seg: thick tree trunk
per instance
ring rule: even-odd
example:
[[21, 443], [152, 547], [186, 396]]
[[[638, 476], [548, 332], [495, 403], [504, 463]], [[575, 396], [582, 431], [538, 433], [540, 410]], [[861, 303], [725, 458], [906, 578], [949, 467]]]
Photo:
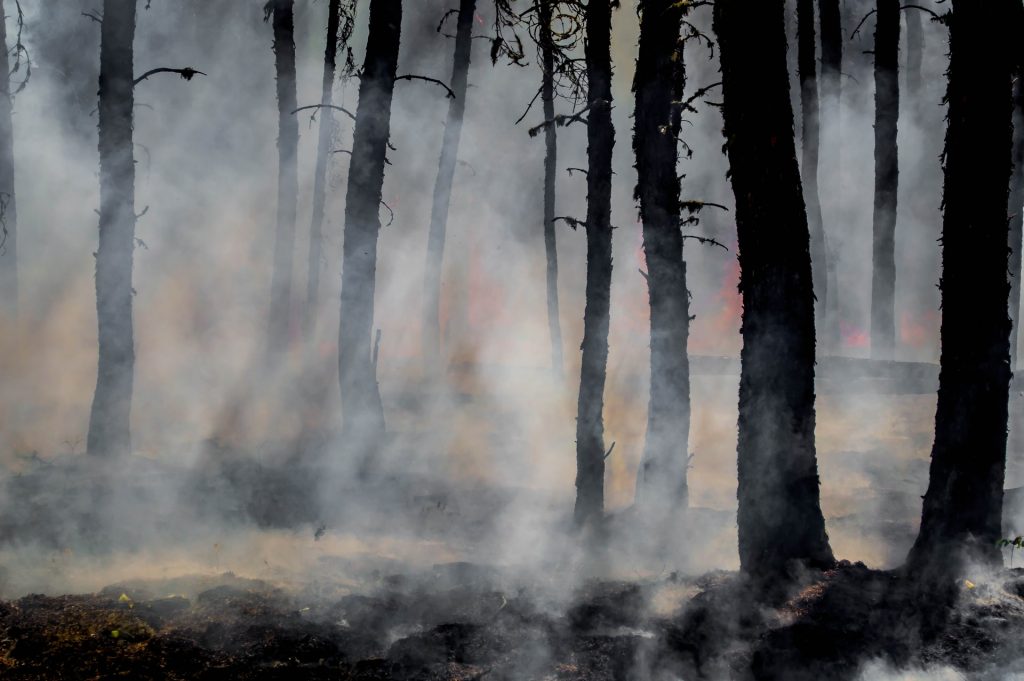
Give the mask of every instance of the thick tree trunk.
[[6, 14], [0, 6], [0, 85], [0, 312], [11, 319], [17, 315], [18, 294], [17, 253], [17, 222], [13, 146], [12, 95], [9, 76], [10, 72], [9, 56], [6, 32]]
[[[543, 231], [546, 259], [546, 297], [549, 335], [551, 346], [552, 369], [556, 379], [561, 380], [564, 366], [558, 290], [558, 265], [555, 220], [557, 157], [557, 127], [549, 124], [545, 130], [544, 191], [544, 214]], [[555, 115], [554, 101], [555, 93], [554, 83], [555, 53], [551, 24], [553, 0], [539, 0], [539, 34], [542, 56], [542, 97], [544, 120], [551, 121]]]
[[1012, 323], [1010, 346], [1011, 368], [1015, 370], [1017, 366], [1019, 330], [1021, 303], [1022, 255], [1024, 247], [1024, 82], [1024, 68], [1018, 67], [1013, 92], [1014, 101], [1013, 116], [1013, 168], [1008, 212], [1010, 217], [1009, 240], [1010, 251], [1009, 268], [1011, 287], [1009, 303], [1010, 318]]
[[908, 566], [923, 578], [955, 576], [970, 560], [1002, 565], [996, 542], [1000, 537], [1008, 421], [1010, 323], [1006, 312], [1009, 293], [1006, 209], [1011, 163], [1011, 61], [1009, 53], [1017, 44], [1011, 36], [1012, 3], [992, 0], [953, 0], [950, 35], [947, 131], [944, 158], [943, 272], [940, 280], [942, 318], [939, 390], [928, 490], [924, 499], [921, 529], [908, 558]]
[[586, 229], [588, 246], [587, 253], [586, 298], [577, 427], [577, 493], [574, 517], [578, 526], [598, 524], [603, 516], [605, 458], [603, 416], [603, 395], [606, 381], [612, 264], [611, 192], [612, 160], [615, 133], [611, 117], [611, 82], [612, 70], [610, 50], [611, 20], [611, 0], [591, 0], [586, 7], [586, 62], [588, 78], [588, 187]]
[[651, 371], [646, 444], [636, 484], [636, 506], [651, 517], [666, 520], [688, 505], [687, 473], [690, 414], [690, 392], [687, 347], [689, 332], [689, 309], [680, 217], [680, 185], [677, 169], [678, 104], [686, 80], [680, 36], [682, 9], [673, 5], [673, 0], [645, 0], [641, 5], [641, 29], [634, 89], [636, 98], [634, 145], [638, 175], [636, 197], [640, 203], [651, 317], [650, 365]]
[[424, 365], [426, 373], [437, 373], [441, 371], [442, 360], [440, 345], [440, 293], [447, 224], [450, 203], [466, 104], [468, 73], [471, 59], [472, 29], [477, 0], [460, 0], [458, 15], [451, 86], [455, 96], [449, 100], [449, 107], [434, 190], [428, 239], [424, 281], [423, 337]]
[[[819, 122], [820, 140], [819, 151], [827, 173], [826, 177], [837, 177], [842, 163], [841, 152], [841, 108], [843, 47], [842, 20], [839, 0], [818, 0], [818, 9], [821, 38], [821, 101]], [[824, 305], [823, 325], [817, 330], [821, 346], [825, 353], [833, 353], [839, 348], [840, 342], [837, 274], [836, 270], [838, 255], [829, 245], [828, 231], [823, 220], [822, 237], [826, 260], [826, 282]], [[831, 197], [833, 207], [837, 203], [836, 199], [844, 188], [826, 182], [825, 195]], [[829, 215], [836, 215], [835, 207]]]
[[101, 34], [99, 92], [100, 215], [99, 224], [99, 245], [96, 255], [96, 285], [99, 351], [97, 381], [90, 417], [87, 445], [88, 454], [120, 457], [131, 453], [130, 420], [134, 367], [134, 350], [132, 308], [132, 280], [135, 222], [135, 168], [133, 154], [133, 112], [134, 104], [133, 45], [137, 11], [136, 0], [104, 0]]
[[809, 228], [815, 308], [816, 328], [824, 329], [827, 321], [826, 316], [828, 296], [828, 258], [826, 253], [824, 230], [819, 196], [818, 177], [820, 135], [819, 98], [817, 75], [817, 46], [815, 25], [814, 0], [797, 0], [798, 68], [802, 117], [802, 153], [801, 174]]
[[279, 163], [277, 216], [268, 325], [268, 354], [273, 355], [286, 349], [289, 343], [291, 307], [291, 295], [298, 188], [297, 152], [298, 146], [298, 121], [294, 111], [297, 107], [294, 29], [294, 0], [272, 0], [266, 7], [272, 14], [277, 81], [277, 93], [279, 120], [279, 135], [278, 139]]
[[898, 164], [897, 131], [900, 101], [898, 73], [898, 59], [900, 35], [900, 0], [877, 0], [874, 59], [875, 95], [875, 179], [873, 225], [873, 264], [871, 320], [871, 352], [874, 359], [893, 359], [896, 341], [895, 316], [895, 236], [897, 216]]
[[724, 128], [736, 207], [743, 304], [738, 450], [739, 552], [743, 572], [769, 579], [784, 574], [798, 564], [823, 567], [834, 563], [819, 502], [819, 484], [815, 447], [815, 396], [814, 392], [815, 330], [808, 229], [796, 156], [787, 71], [783, 0], [750, 3], [739, 0], [719, 0], [715, 3], [714, 29], [718, 36], [722, 68]]
[[402, 0], [371, 0], [368, 40], [360, 85], [347, 192], [344, 229], [339, 341], [339, 369], [344, 429], [348, 441], [365, 460], [359, 463], [367, 466], [384, 433], [384, 415], [371, 348], [378, 239], [380, 228], [379, 206], [381, 201], [387, 148], [390, 135], [391, 109], [399, 50], [402, 15]]
[[322, 230], [325, 214], [326, 192], [329, 162], [332, 154], [331, 143], [335, 128], [335, 120], [332, 109], [333, 95], [341, 9], [341, 0], [329, 0], [327, 34], [323, 71], [320, 122], [314, 183], [313, 206], [309, 242], [307, 274], [307, 293], [303, 327], [307, 341], [312, 341], [316, 326], [319, 306], [320, 263], [322, 255]]

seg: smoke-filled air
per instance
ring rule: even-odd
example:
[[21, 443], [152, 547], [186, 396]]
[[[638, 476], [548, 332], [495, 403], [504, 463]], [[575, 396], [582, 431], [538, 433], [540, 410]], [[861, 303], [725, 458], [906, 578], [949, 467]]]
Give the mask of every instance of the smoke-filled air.
[[1016, 378], [1024, 213], [1024, 2], [1020, 0], [266, 0], [0, 0], [0, 678], [411, 681], [851, 681], [1024, 679], [1024, 386]]

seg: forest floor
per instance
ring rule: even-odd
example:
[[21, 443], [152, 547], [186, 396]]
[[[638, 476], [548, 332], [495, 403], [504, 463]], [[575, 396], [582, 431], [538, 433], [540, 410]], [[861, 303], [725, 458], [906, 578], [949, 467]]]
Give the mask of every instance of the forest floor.
[[[417, 575], [384, 575], [372, 590], [335, 599], [308, 599], [261, 581], [238, 578], [230, 574], [111, 585], [90, 596], [30, 596], [0, 604], [0, 677], [7, 679], [369, 679], [475, 681], [482, 679], [612, 680], [683, 679], [858, 679], [871, 666], [957, 669], [969, 678], [1002, 679], [1021, 658], [1020, 642], [1024, 629], [1024, 570], [1007, 571], [962, 588], [957, 606], [945, 621], [925, 623], [898, 575], [849, 564], [806, 579], [803, 587], [776, 609], [753, 609], [734, 573], [717, 572], [692, 580], [596, 582], [580, 587], [564, 607], [554, 608], [526, 592], [502, 592], [494, 569], [466, 563], [439, 565]], [[665, 599], [678, 604], [665, 611]]]

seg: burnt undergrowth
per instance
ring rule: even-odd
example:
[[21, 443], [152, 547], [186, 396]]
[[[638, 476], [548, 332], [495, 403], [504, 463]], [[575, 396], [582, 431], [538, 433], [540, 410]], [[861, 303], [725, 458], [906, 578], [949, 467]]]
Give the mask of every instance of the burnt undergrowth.
[[659, 581], [587, 582], [558, 604], [511, 583], [496, 568], [455, 562], [403, 574], [382, 574], [362, 592], [324, 598], [229, 574], [114, 584], [92, 595], [50, 597], [36, 594], [0, 604], [0, 673], [4, 678], [319, 679], [473, 680], [482, 679], [857, 679], [866, 662], [882, 661], [894, 667], [950, 666], [975, 679], [998, 678], [1018, 659], [1020, 634], [1024, 628], [1024, 570], [1005, 571], [958, 587], [954, 602], [937, 621], [934, 605], [915, 590], [913, 577], [847, 563], [825, 573], [808, 574], [776, 608], [759, 606], [740, 576], [723, 571], [688, 580], [674, 575]]

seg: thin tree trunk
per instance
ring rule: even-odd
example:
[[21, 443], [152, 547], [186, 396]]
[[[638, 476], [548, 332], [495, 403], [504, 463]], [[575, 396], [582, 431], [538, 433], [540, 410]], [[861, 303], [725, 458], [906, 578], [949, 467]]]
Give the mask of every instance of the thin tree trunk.
[[907, 40], [906, 84], [908, 95], [912, 104], [917, 106], [921, 92], [924, 39], [922, 16], [922, 12], [914, 8], [908, 8], [902, 12], [906, 20]]
[[817, 73], [816, 37], [814, 7], [814, 0], [797, 0], [798, 67], [802, 116], [802, 152], [801, 175], [809, 225], [813, 283], [815, 298], [815, 312], [816, 328], [824, 329], [827, 321], [826, 316], [828, 296], [828, 262], [819, 194], [818, 177], [820, 135], [819, 100]]
[[99, 224], [99, 245], [96, 255], [96, 285], [99, 351], [96, 389], [91, 409], [87, 446], [88, 454], [121, 457], [131, 452], [130, 421], [134, 367], [134, 350], [132, 308], [132, 278], [135, 223], [135, 172], [132, 131], [134, 102], [133, 47], [137, 11], [136, 0], [104, 0], [101, 34], [99, 92], [100, 215]]
[[384, 415], [371, 348], [378, 239], [380, 228], [379, 206], [381, 201], [387, 148], [390, 135], [392, 102], [399, 50], [402, 15], [402, 0], [371, 0], [368, 39], [360, 84], [345, 210], [339, 340], [339, 373], [343, 414], [343, 428], [349, 441], [363, 457], [364, 472], [384, 433]]
[[279, 120], [278, 151], [279, 155], [278, 198], [270, 307], [268, 321], [268, 354], [274, 355], [286, 349], [289, 341], [291, 306], [291, 295], [298, 188], [297, 152], [298, 146], [298, 120], [294, 112], [297, 107], [294, 27], [294, 0], [271, 0], [264, 9], [272, 12], [277, 82], [277, 93]]
[[[544, 193], [544, 216], [543, 231], [546, 259], [546, 294], [549, 335], [551, 346], [552, 370], [557, 380], [561, 380], [564, 366], [558, 292], [558, 265], [555, 220], [557, 157], [557, 127], [549, 124], [545, 130]], [[554, 102], [555, 92], [554, 88], [555, 48], [551, 26], [552, 18], [552, 0], [539, 0], [539, 33], [542, 55], [542, 97], [544, 120], [551, 121], [555, 115]]]
[[6, 14], [0, 4], [0, 96], [0, 312], [11, 318], [16, 317], [18, 300], [17, 247], [17, 221], [13, 145], [12, 95], [9, 76], [10, 72], [9, 55], [6, 32]]
[[319, 307], [319, 293], [320, 263], [322, 255], [322, 229], [325, 215], [326, 189], [329, 163], [331, 155], [331, 144], [335, 128], [335, 121], [332, 110], [334, 85], [341, 9], [341, 0], [330, 0], [328, 9], [327, 38], [325, 51], [320, 116], [320, 120], [309, 245], [307, 276], [307, 296], [303, 326], [307, 341], [312, 342], [316, 326]]
[[578, 527], [599, 523], [603, 515], [605, 462], [603, 408], [607, 366], [612, 264], [611, 192], [612, 160], [615, 133], [611, 117], [611, 0], [590, 0], [586, 9], [586, 62], [588, 78], [588, 187], [586, 228], [588, 248], [582, 359], [577, 424], [577, 493], [574, 516]]
[[434, 190], [428, 238], [424, 282], [423, 341], [425, 371], [429, 373], [440, 373], [442, 362], [440, 344], [440, 293], [447, 224], [450, 203], [466, 104], [468, 73], [471, 59], [472, 29], [477, 0], [460, 0], [458, 15], [451, 87], [455, 96], [449, 100], [449, 107]]
[[900, 0], [877, 0], [874, 59], [875, 93], [875, 179], [873, 225], [873, 260], [871, 326], [871, 352], [874, 359], [893, 359], [896, 341], [895, 316], [895, 236], [897, 216], [898, 166], [897, 131], [900, 101], [898, 73], [898, 59], [900, 35]]
[[690, 406], [689, 367], [687, 345], [689, 330], [689, 309], [680, 217], [680, 185], [677, 169], [678, 104], [686, 81], [680, 35], [682, 8], [673, 6], [673, 0], [645, 0], [641, 5], [641, 23], [638, 61], [634, 84], [636, 102], [634, 144], [638, 175], [636, 197], [640, 203], [651, 317], [650, 365], [651, 371], [646, 443], [636, 485], [636, 506], [653, 517], [666, 520], [688, 505], [687, 473]]
[[[820, 137], [819, 155], [823, 159], [828, 177], [837, 177], [841, 166], [841, 108], [843, 47], [842, 20], [839, 0], [818, 0], [818, 10], [821, 38], [821, 102], [819, 123]], [[835, 352], [840, 346], [837, 271], [838, 254], [829, 245], [829, 236], [823, 219], [822, 237], [826, 260], [826, 279], [824, 324], [818, 331], [822, 350], [827, 353]], [[831, 197], [831, 204], [836, 205], [841, 188], [830, 182], [826, 182], [825, 195]], [[836, 211], [832, 210], [830, 214], [834, 216]]]
[[1000, 537], [1006, 452], [1010, 369], [1008, 302], [1009, 295], [1006, 209], [1011, 168], [1011, 49], [1018, 45], [1010, 28], [1015, 11], [1009, 2], [953, 0], [950, 33], [947, 131], [944, 158], [943, 272], [940, 281], [942, 320], [939, 388], [928, 490], [924, 498], [920, 532], [908, 558], [908, 566], [924, 579], [952, 577], [965, 568], [968, 560], [1002, 565], [996, 542]]
[[1010, 250], [1009, 269], [1011, 286], [1009, 304], [1010, 319], [1012, 323], [1010, 345], [1011, 368], [1015, 370], [1017, 366], [1020, 313], [1021, 309], [1021, 278], [1024, 274], [1022, 270], [1022, 249], [1024, 249], [1024, 82], [1024, 69], [1018, 67], [1013, 93], [1014, 100], [1013, 117], [1013, 168], [1008, 212], [1010, 217], [1009, 230], [1009, 240]]
[[718, 36], [722, 68], [724, 129], [736, 206], [743, 305], [738, 450], [739, 551], [742, 571], [769, 579], [786, 573], [796, 564], [824, 567], [834, 563], [821, 510], [815, 446], [815, 331], [808, 228], [795, 151], [793, 114], [789, 98], [783, 1], [716, 0], [713, 27]]

